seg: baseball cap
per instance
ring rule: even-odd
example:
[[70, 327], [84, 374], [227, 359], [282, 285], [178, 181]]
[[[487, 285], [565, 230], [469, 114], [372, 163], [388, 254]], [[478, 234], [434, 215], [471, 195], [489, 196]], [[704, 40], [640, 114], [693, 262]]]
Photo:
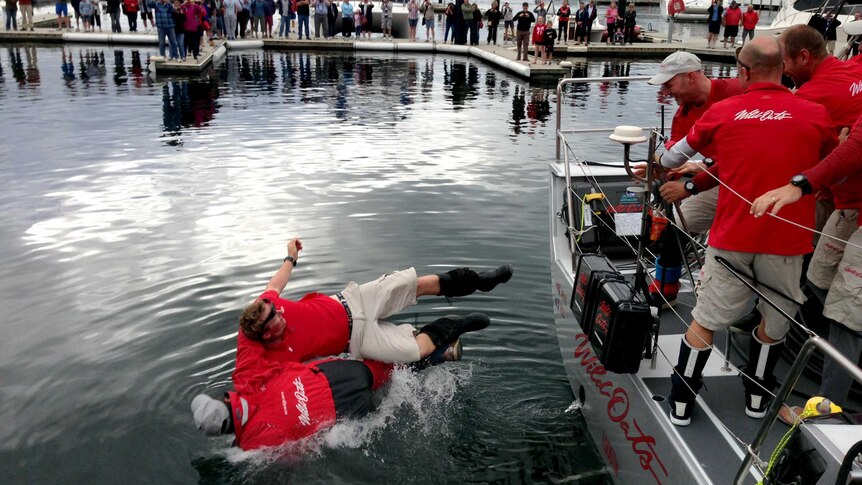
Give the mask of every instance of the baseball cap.
[[703, 68], [700, 59], [696, 56], [688, 52], [681, 51], [677, 51], [665, 58], [660, 65], [659, 72], [646, 82], [650, 84], [655, 85], [662, 85], [678, 74], [699, 71]]
[[204, 394], [200, 394], [195, 397], [191, 404], [191, 409], [193, 413], [196, 427], [204, 431], [207, 435], [214, 436], [220, 435], [227, 427], [225, 423], [229, 418], [229, 412], [225, 403], [212, 398]]

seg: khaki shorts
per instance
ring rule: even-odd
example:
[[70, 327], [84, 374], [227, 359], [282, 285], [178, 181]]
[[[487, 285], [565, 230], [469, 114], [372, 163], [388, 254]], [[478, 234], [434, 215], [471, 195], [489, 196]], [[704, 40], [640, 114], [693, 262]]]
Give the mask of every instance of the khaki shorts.
[[[793, 317], [797, 310], [797, 304], [779, 295], [763, 286], [765, 284], [801, 303], [805, 300], [799, 284], [803, 260], [802, 256], [787, 256], [729, 251], [710, 247], [707, 249], [702, 278], [699, 283], [697, 304], [692, 312], [693, 318], [706, 329], [714, 331], [721, 330], [731, 325], [744, 314], [755, 294], [727, 268], [715, 260], [715, 256], [721, 256], [726, 260], [741, 274], [753, 275], [757, 281], [755, 288]], [[758, 304], [758, 308], [765, 322], [764, 330], [767, 336], [775, 340], [783, 339], [789, 328], [789, 321], [761, 298]]]
[[843, 258], [846, 244], [845, 243], [857, 229], [858, 210], [835, 210], [829, 217], [822, 229], [822, 233], [835, 237], [820, 237], [808, 268], [806, 276], [809, 281], [820, 289], [827, 290], [831, 287], [839, 264]]
[[862, 228], [858, 228], [849, 239], [850, 244], [846, 246], [843, 257], [838, 267], [827, 296], [824, 307], [824, 315], [827, 317], [843, 324], [852, 330], [862, 331], [862, 249], [856, 246], [862, 246]]
[[374, 281], [360, 285], [352, 282], [341, 292], [352, 314], [353, 326], [349, 348], [350, 354], [357, 358], [366, 358], [390, 363], [401, 362], [413, 362], [419, 360], [419, 349], [413, 333], [414, 327], [408, 324], [395, 325], [381, 320], [417, 303], [418, 278], [414, 268], [386, 274]]
[[[680, 211], [685, 222], [688, 232], [692, 234], [704, 234], [709, 230], [715, 217], [719, 187], [715, 187], [687, 198], [683, 200], [680, 206]], [[682, 220], [680, 220], [680, 225], [682, 225]]]

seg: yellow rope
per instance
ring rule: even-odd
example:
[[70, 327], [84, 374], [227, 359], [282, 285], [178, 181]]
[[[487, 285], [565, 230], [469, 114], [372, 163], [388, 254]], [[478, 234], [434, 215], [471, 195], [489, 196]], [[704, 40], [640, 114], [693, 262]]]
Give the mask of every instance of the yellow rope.
[[[780, 440], [770, 457], [767, 468], [765, 472], [762, 480], [757, 483], [757, 485], [763, 485], [764, 481], [770, 474], [780, 454], [786, 446], [795, 431], [802, 422], [805, 419], [814, 414], [811, 410], [804, 410], [794, 422], [791, 427]], [[791, 407], [791, 414], [793, 413]]]

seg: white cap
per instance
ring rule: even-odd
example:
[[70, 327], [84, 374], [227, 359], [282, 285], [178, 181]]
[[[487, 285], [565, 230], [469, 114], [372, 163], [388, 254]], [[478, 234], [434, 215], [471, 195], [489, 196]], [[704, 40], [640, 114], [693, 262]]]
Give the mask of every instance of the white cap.
[[207, 435], [214, 436], [222, 434], [222, 430], [226, 427], [224, 423], [229, 419], [229, 412], [225, 403], [212, 398], [204, 394], [200, 394], [195, 397], [191, 404], [191, 409], [193, 413], [196, 427], [204, 431]]
[[650, 84], [655, 85], [661, 85], [673, 78], [677, 74], [693, 72], [702, 70], [702, 65], [700, 59], [695, 55], [688, 52], [681, 51], [677, 51], [665, 58], [660, 65], [659, 72], [646, 82]]

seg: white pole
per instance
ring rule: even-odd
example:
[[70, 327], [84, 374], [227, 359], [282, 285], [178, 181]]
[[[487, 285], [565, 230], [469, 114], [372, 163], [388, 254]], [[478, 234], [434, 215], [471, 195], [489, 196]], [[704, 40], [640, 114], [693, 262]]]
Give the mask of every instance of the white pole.
[[668, 33], [668, 38], [666, 42], [671, 43], [673, 39], [674, 15], [670, 15], [672, 16], [669, 16]]

